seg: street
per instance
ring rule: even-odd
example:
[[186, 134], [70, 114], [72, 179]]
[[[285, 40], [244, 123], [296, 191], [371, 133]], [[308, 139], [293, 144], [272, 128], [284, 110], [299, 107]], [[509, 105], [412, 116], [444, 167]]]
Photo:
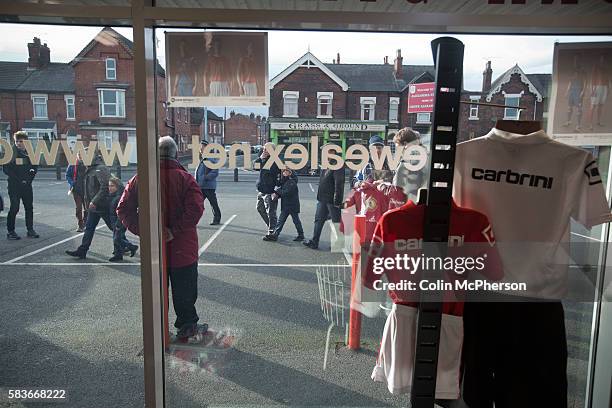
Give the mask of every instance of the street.
[[[208, 204], [199, 225], [199, 294], [196, 306], [202, 323], [208, 323], [210, 331], [225, 335], [220, 344], [178, 347], [166, 353], [167, 406], [182, 407], [231, 405], [354, 406], [408, 406], [408, 396], [392, 396], [382, 383], [374, 383], [370, 378], [384, 322], [384, 313], [373, 319], [363, 318], [361, 351], [353, 352], [344, 347], [344, 328], [333, 328], [326, 371], [323, 365], [328, 324], [322, 314], [316, 274], [317, 267], [345, 268], [350, 276], [347, 258], [341, 253], [330, 253], [330, 227], [324, 229], [320, 250], [314, 251], [292, 241], [296, 234], [291, 220], [287, 222], [278, 242], [261, 241], [266, 228], [255, 209], [255, 182], [257, 173], [240, 170], [239, 182], [233, 182], [233, 172], [223, 169], [219, 178], [218, 196], [222, 212], [222, 226], [208, 226], [213, 216]], [[107, 261], [112, 252], [111, 232], [101, 222], [86, 260], [80, 261], [65, 255], [64, 251], [78, 246], [82, 234], [75, 232], [74, 206], [64, 181], [57, 181], [53, 172], [42, 172], [34, 183], [34, 220], [40, 239], [26, 239], [22, 208], [17, 220], [17, 231], [23, 238], [19, 241], [5, 241], [6, 210], [0, 218], [0, 328], [0, 391], [0, 406], [28, 406], [6, 400], [7, 389], [65, 389], [68, 402], [46, 403], [42, 406], [107, 407], [142, 407], [144, 402], [139, 254], [114, 265]], [[589, 305], [567, 310], [570, 354], [570, 398], [580, 399], [586, 377], [588, 350]], [[308, 238], [312, 232], [318, 178], [301, 177], [299, 185], [302, 210], [300, 215]], [[0, 183], [7, 207], [6, 182], [3, 178]], [[138, 239], [129, 233], [129, 239], [138, 244]], [[125, 182], [131, 174], [126, 171], [122, 176]], [[170, 305], [170, 324], [175, 320]]]

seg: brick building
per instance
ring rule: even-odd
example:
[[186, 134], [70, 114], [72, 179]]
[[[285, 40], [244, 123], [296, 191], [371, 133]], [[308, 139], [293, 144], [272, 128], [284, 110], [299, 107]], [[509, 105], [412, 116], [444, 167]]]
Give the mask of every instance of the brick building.
[[[28, 44], [28, 63], [0, 62], [0, 136], [7, 138], [12, 133], [18, 130], [26, 130], [34, 144], [39, 140], [66, 139], [70, 142], [95, 140], [109, 147], [112, 142], [131, 145], [130, 162], [136, 163], [136, 144], [133, 43], [111, 28], [105, 27], [82, 49], [70, 63], [54, 63], [50, 61], [51, 50], [37, 38]], [[165, 70], [156, 63], [158, 98], [157, 102], [158, 116], [158, 135], [173, 135], [177, 140], [190, 136], [192, 129], [189, 109], [167, 109], [166, 104]]]
[[232, 111], [231, 110], [230, 116], [225, 122], [225, 138], [224, 142], [226, 145], [236, 143], [248, 142], [252, 146], [262, 144], [267, 141], [267, 127], [266, 118], [259, 115], [255, 116], [255, 114], [246, 115]]

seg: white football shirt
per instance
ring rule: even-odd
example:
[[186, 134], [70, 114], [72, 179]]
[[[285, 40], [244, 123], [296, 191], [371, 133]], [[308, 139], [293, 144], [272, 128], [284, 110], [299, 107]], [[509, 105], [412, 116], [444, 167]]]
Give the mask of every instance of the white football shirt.
[[488, 135], [457, 144], [454, 183], [454, 197], [458, 205], [476, 210], [488, 216], [491, 222], [504, 268], [504, 282], [525, 282], [528, 286], [524, 296], [561, 299], [567, 291], [568, 250], [570, 234], [570, 217], [588, 228], [612, 220], [610, 211], [597, 165], [592, 155], [584, 150], [554, 141], [543, 131], [522, 135], [506, 132], [493, 128]]

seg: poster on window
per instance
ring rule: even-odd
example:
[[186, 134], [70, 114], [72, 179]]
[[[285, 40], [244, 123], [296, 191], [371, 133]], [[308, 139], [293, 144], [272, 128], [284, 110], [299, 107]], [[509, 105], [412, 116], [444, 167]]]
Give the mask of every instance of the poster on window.
[[409, 85], [408, 102], [408, 113], [422, 113], [433, 112], [435, 93], [435, 83], [418, 83]]
[[195, 33], [171, 32], [166, 34], [166, 60], [168, 105], [174, 107], [251, 106], [269, 106], [269, 100], [267, 42], [267, 33], [219, 32], [201, 32]]
[[556, 43], [554, 50], [551, 100], [547, 130], [548, 134], [558, 141], [577, 146], [592, 145], [608, 145], [612, 144], [612, 60], [612, 42], [600, 42], [598, 43]]

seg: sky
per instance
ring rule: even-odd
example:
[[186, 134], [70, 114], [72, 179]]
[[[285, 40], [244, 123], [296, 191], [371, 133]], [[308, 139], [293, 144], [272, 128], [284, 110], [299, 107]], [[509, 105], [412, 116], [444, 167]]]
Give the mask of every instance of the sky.
[[[399, 48], [405, 65], [433, 65], [430, 42], [439, 35], [421, 34], [332, 32], [269, 31], [269, 70], [271, 79], [309, 50], [323, 63], [331, 63], [339, 52], [341, 63], [382, 63], [387, 55], [391, 64]], [[551, 73], [554, 42], [581, 42], [612, 41], [612, 36], [583, 36], [455, 35], [465, 44], [464, 67], [464, 88], [468, 90], [480, 90], [482, 82], [482, 73], [488, 60], [492, 62], [493, 79], [517, 64], [527, 73]], [[0, 23], [0, 61], [27, 61], [27, 45], [35, 35], [50, 47], [52, 62], [70, 62], [78, 53], [99, 31], [102, 27], [31, 25]], [[176, 31], [180, 30], [158, 29], [157, 33], [159, 37], [157, 52], [161, 65], [165, 66], [165, 53], [164, 31]], [[239, 113], [255, 112], [266, 115], [265, 111], [252, 108], [231, 107]], [[132, 40], [131, 28], [117, 27], [117, 31]], [[223, 114], [223, 109], [212, 109], [219, 114]]]

